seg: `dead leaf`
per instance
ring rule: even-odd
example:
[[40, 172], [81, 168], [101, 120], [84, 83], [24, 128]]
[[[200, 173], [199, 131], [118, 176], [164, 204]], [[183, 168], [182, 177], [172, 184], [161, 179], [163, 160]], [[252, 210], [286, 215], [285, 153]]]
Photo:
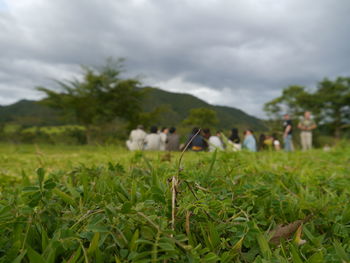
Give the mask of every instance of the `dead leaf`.
[[313, 215], [310, 215], [305, 218], [306, 219], [301, 220], [297, 220], [287, 225], [283, 226], [280, 225], [276, 228], [270, 231], [270, 234], [272, 234], [272, 238], [268, 241], [273, 244], [278, 245], [282, 240], [286, 240], [291, 238], [292, 236], [298, 229], [302, 224], [308, 221], [312, 218]]

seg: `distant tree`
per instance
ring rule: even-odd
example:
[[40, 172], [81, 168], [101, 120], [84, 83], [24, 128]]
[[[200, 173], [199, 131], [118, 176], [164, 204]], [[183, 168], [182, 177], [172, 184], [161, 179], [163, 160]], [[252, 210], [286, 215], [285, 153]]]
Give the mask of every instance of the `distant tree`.
[[123, 59], [115, 60], [109, 59], [105, 65], [99, 68], [83, 67], [83, 76], [81, 80], [77, 79], [66, 81], [57, 81], [60, 90], [49, 89], [42, 87], [38, 87], [39, 90], [45, 93], [47, 97], [41, 102], [53, 108], [59, 109], [64, 113], [67, 118], [75, 119], [76, 122], [86, 127], [88, 131], [95, 125], [113, 120], [118, 117], [132, 123], [139, 120], [139, 116], [142, 111], [142, 100], [145, 92], [141, 89], [141, 84], [138, 79], [130, 78], [121, 78], [122, 66]]
[[298, 86], [291, 86], [283, 90], [282, 95], [268, 102], [264, 106], [264, 110], [270, 118], [270, 120], [276, 120], [280, 118], [283, 113], [289, 113], [293, 116], [303, 115], [301, 114], [307, 110], [312, 112], [318, 122], [324, 125], [328, 125], [336, 138], [340, 138], [340, 133], [342, 129], [349, 126], [350, 120], [350, 78], [339, 77], [334, 81], [325, 79], [319, 83], [317, 89], [313, 92], [308, 92], [304, 87]]
[[341, 132], [342, 129], [348, 127], [350, 123], [350, 78], [338, 77], [336, 80], [332, 81], [328, 79], [324, 79], [323, 81], [319, 82], [317, 90], [314, 94], [320, 120], [324, 123], [329, 125], [334, 134], [335, 138], [340, 138]]
[[197, 126], [202, 128], [207, 127], [214, 127], [218, 122], [217, 114], [214, 110], [206, 108], [194, 108], [196, 109], [191, 109], [189, 115], [183, 122], [184, 125], [188, 125]]
[[290, 86], [282, 91], [282, 95], [264, 104], [264, 110], [270, 118], [275, 119], [281, 117], [284, 113], [288, 113], [295, 116], [303, 113], [306, 109], [311, 110], [314, 106], [312, 102], [313, 98], [312, 94], [306, 91], [305, 87], [301, 86], [294, 85]]
[[306, 91], [305, 87], [301, 86], [294, 85], [286, 88], [282, 91], [282, 95], [266, 103], [265, 104], [263, 109], [266, 113], [269, 118], [266, 122], [271, 131], [276, 132], [280, 131], [280, 125], [281, 118], [283, 114], [288, 113], [293, 117], [300, 115], [307, 108], [308, 104], [306, 98], [310, 98], [310, 94]]
[[163, 114], [170, 111], [170, 109], [168, 105], [161, 105], [157, 107], [152, 111], [148, 112], [141, 112], [138, 117], [138, 118], [134, 120], [136, 121], [135, 123], [141, 124], [146, 128], [148, 128], [152, 126], [153, 125], [161, 125], [160, 121], [162, 117]]

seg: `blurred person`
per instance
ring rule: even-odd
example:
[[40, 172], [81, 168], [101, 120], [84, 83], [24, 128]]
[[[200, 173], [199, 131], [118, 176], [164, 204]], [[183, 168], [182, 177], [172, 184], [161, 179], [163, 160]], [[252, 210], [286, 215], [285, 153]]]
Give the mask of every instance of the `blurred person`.
[[192, 132], [188, 137], [187, 141], [185, 145], [189, 144], [188, 149], [198, 152], [199, 151], [204, 151], [206, 146], [206, 144], [203, 137], [200, 133], [200, 129], [196, 127], [194, 128], [193, 128]]
[[301, 131], [300, 136], [302, 148], [303, 151], [308, 150], [312, 148], [312, 130], [313, 130], [317, 127], [315, 122], [311, 117], [311, 112], [307, 111], [304, 113], [304, 117], [302, 117], [298, 125], [298, 127]]
[[167, 129], [169, 128], [163, 127], [160, 133], [161, 142], [160, 146], [160, 150], [163, 151], [165, 151], [166, 147], [167, 135], [169, 130]]
[[241, 150], [242, 146], [241, 145], [241, 141], [239, 136], [238, 129], [236, 128], [232, 128], [231, 130], [231, 134], [228, 139], [228, 143], [232, 146], [233, 151], [237, 151]]
[[274, 149], [274, 140], [273, 136], [268, 135], [265, 137], [264, 144], [264, 145], [265, 148], [263, 149], [272, 150]]
[[268, 149], [267, 140], [268, 137], [264, 134], [260, 134], [258, 142], [258, 150], [260, 151]]
[[206, 128], [202, 130], [203, 138], [207, 140], [209, 140], [210, 136], [211, 138], [211, 133], [209, 128]]
[[253, 135], [253, 131], [248, 129], [244, 133], [244, 139], [242, 147], [244, 149], [246, 149], [252, 152], [256, 152], [257, 150], [256, 141]]
[[284, 115], [283, 130], [284, 146], [284, 150], [288, 152], [290, 152], [294, 150], [292, 139], [293, 127], [292, 122], [288, 113]]
[[144, 129], [143, 125], [139, 125], [138, 124], [137, 129], [132, 130], [129, 137], [129, 140], [126, 141], [127, 148], [132, 151], [137, 150], [142, 150], [144, 147], [145, 139], [147, 134], [146, 133], [144, 130]]
[[155, 151], [159, 151], [160, 150], [161, 140], [160, 134], [158, 134], [158, 130], [156, 126], [152, 126], [150, 129], [150, 133], [146, 135], [145, 142], [145, 150]]
[[274, 134], [272, 135], [273, 143], [274, 150], [278, 151], [281, 150], [280, 141], [278, 139], [276, 134]]
[[244, 133], [244, 138], [242, 148], [252, 152], [256, 152], [256, 141], [253, 135], [253, 131], [251, 130], [246, 130]]
[[208, 141], [209, 147], [209, 151], [212, 152], [216, 150], [217, 149], [222, 150], [224, 149], [223, 144], [221, 140], [221, 131], [217, 131], [215, 135], [210, 136]]
[[211, 133], [209, 128], [206, 128], [202, 130], [202, 134], [204, 141], [205, 147], [204, 145], [204, 150], [208, 150], [209, 148], [209, 138], [211, 137]]
[[169, 133], [167, 134], [166, 149], [168, 151], [179, 151], [180, 147], [179, 140], [179, 136], [176, 132], [176, 128], [175, 127], [171, 127], [169, 130]]

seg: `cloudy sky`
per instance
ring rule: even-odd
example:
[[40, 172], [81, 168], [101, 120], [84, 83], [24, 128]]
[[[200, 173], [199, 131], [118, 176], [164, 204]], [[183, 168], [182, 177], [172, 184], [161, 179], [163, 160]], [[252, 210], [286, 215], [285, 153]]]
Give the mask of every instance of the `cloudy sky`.
[[292, 0], [73, 0], [0, 0], [0, 104], [8, 104], [23, 98], [36, 99], [43, 96], [33, 88], [39, 85], [54, 86], [52, 79], [68, 79], [79, 75], [79, 65], [98, 65], [104, 62], [107, 57], [126, 57], [126, 68], [129, 75], [141, 75], [144, 82], [171, 91], [191, 93], [211, 103], [236, 107], [249, 113], [262, 117], [261, 108], [265, 102], [279, 95], [283, 88], [292, 84], [305, 85], [312, 88], [323, 77], [350, 76], [350, 62], [350, 0], [320, 0], [316, 1]]

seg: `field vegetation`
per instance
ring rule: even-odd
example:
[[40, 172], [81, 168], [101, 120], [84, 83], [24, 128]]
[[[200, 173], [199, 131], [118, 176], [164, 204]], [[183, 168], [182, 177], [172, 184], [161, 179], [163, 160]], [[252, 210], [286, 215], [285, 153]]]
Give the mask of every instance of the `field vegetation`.
[[[291, 153], [271, 152], [250, 153], [246, 152], [185, 153], [179, 166], [180, 153], [131, 152], [106, 146], [44, 146], [3, 144], [0, 148], [1, 175], [0, 188], [0, 262], [202, 262], [310, 262], [350, 262], [350, 208], [349, 203], [350, 187], [350, 147], [336, 147], [328, 152], [317, 150]], [[178, 181], [175, 188], [171, 188], [174, 176]], [[172, 226], [172, 212], [175, 212], [175, 219]], [[176, 190], [175, 203], [172, 190]]]

